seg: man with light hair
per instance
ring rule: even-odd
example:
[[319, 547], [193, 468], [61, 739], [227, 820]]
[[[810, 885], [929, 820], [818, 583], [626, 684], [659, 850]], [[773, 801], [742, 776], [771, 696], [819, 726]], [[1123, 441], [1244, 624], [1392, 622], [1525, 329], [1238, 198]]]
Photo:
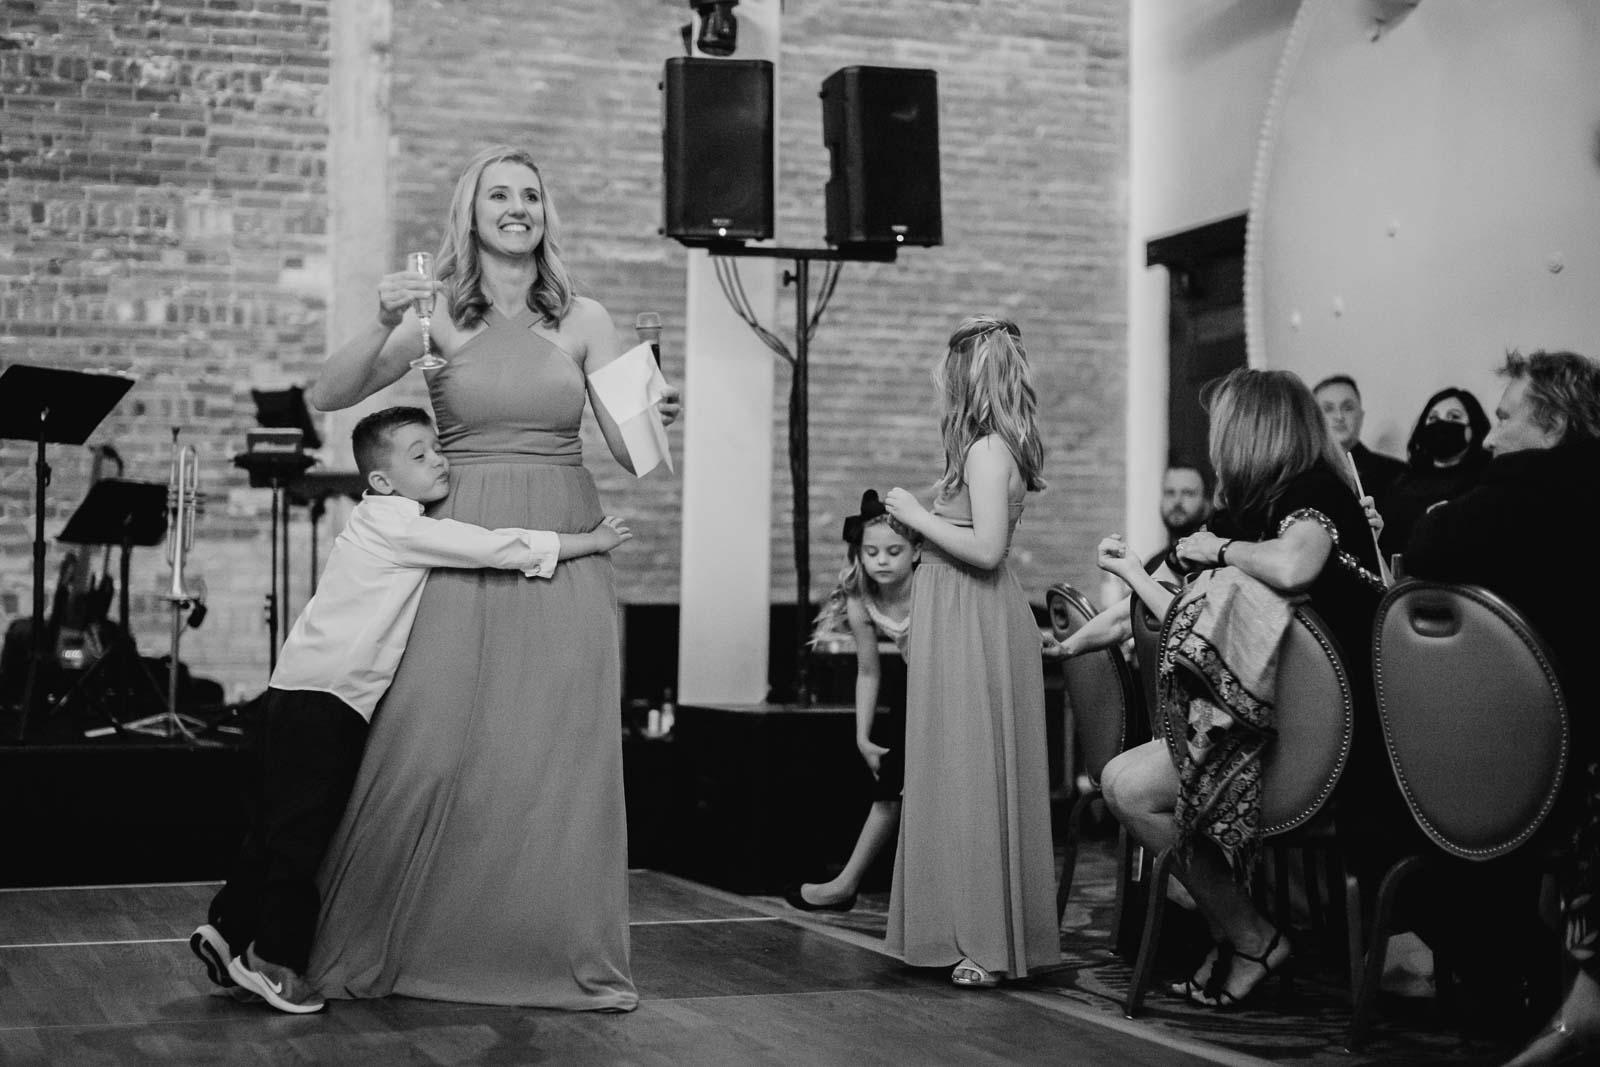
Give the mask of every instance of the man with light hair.
[[[1415, 526], [1403, 556], [1406, 576], [1482, 585], [1514, 604], [1553, 649], [1563, 681], [1579, 682], [1579, 667], [1595, 646], [1594, 604], [1600, 603], [1600, 566], [1562, 567], [1558, 576], [1541, 563], [1540, 551], [1554, 551], [1563, 557], [1589, 551], [1600, 528], [1600, 364], [1576, 353], [1537, 351], [1525, 356], [1513, 350], [1498, 372], [1508, 380], [1484, 446], [1494, 455], [1476, 489], [1431, 508]], [[1588, 727], [1575, 716], [1574, 727]]]
[[[1476, 488], [1431, 508], [1414, 526], [1403, 557], [1406, 576], [1482, 586], [1515, 606], [1543, 641], [1563, 690], [1572, 732], [1562, 805], [1545, 828], [1556, 839], [1570, 838], [1579, 822], [1573, 868], [1563, 879], [1564, 912], [1577, 969], [1572, 991], [1551, 1025], [1512, 1063], [1591, 1062], [1600, 1057], [1600, 956], [1586, 951], [1600, 917], [1600, 859], [1593, 815], [1584, 813], [1600, 792], [1600, 688], [1591, 661], [1600, 642], [1595, 606], [1600, 603], [1600, 568], [1592, 561], [1600, 522], [1600, 363], [1574, 353], [1537, 351], [1525, 356], [1513, 350], [1498, 373], [1508, 380], [1484, 445], [1494, 454]], [[1537, 899], [1541, 872], [1534, 863], [1509, 860], [1497, 878], [1480, 871], [1470, 884], [1458, 879], [1448, 891], [1472, 902], [1469, 914], [1455, 918], [1459, 955], [1490, 979], [1516, 978], [1520, 932], [1538, 930]]]

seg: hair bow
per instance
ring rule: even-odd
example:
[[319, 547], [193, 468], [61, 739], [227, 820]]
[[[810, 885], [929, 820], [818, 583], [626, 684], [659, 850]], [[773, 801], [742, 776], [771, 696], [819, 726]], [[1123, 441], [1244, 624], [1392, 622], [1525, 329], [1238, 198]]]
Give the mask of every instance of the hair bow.
[[887, 514], [887, 510], [875, 489], [868, 489], [862, 495], [859, 514], [848, 517], [844, 521], [842, 537], [847, 543], [860, 546], [864, 529], [868, 522]]

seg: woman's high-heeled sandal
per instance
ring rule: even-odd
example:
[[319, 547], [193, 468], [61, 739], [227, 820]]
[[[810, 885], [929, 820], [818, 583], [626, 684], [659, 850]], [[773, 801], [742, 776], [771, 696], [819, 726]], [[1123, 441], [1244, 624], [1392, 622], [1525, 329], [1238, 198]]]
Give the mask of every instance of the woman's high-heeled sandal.
[[[1202, 996], [1215, 998], [1216, 992], [1227, 979], [1234, 949], [1231, 943], [1223, 939], [1213, 942], [1214, 957], [1209, 952], [1210, 967], [1204, 979], [1199, 978], [1199, 968], [1192, 977], [1169, 984], [1169, 992], [1193, 1004], [1204, 1007], [1212, 1006]], [[1206, 961], [1202, 960], [1201, 967], [1205, 967]]]
[[[1236, 996], [1225, 987], [1227, 975], [1218, 983], [1209, 983], [1205, 994], [1207, 998], [1198, 1002], [1217, 1011], [1229, 1012], [1242, 1009], [1259, 988], [1286, 964], [1291, 954], [1279, 930], [1275, 929], [1272, 938], [1264, 950], [1258, 955], [1252, 955], [1233, 948], [1231, 955], [1233, 959], [1242, 959], [1257, 965], [1262, 969], [1262, 975], [1242, 993]], [[1275, 962], [1271, 962], [1271, 957], [1281, 943], [1285, 943], [1285, 953]], [[1213, 986], [1217, 991], [1211, 992]], [[1232, 968], [1230, 959], [1230, 973]]]
[[951, 982], [956, 985], [971, 988], [994, 988], [1002, 981], [999, 975], [989, 972], [967, 958], [963, 958], [954, 968], [951, 975]]

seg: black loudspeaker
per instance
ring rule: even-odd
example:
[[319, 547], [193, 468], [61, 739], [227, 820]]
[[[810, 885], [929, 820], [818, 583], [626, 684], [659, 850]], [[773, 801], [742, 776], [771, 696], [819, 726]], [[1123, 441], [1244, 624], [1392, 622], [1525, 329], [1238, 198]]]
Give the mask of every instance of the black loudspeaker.
[[769, 61], [676, 57], [666, 61], [663, 87], [664, 234], [685, 243], [769, 239], [774, 231], [773, 110], [773, 64]]
[[831, 245], [878, 244], [941, 245], [942, 232], [936, 74], [933, 70], [859, 66], [841, 69], [828, 77], [822, 87], [824, 141], [830, 153], [830, 177], [826, 187], [826, 240]]

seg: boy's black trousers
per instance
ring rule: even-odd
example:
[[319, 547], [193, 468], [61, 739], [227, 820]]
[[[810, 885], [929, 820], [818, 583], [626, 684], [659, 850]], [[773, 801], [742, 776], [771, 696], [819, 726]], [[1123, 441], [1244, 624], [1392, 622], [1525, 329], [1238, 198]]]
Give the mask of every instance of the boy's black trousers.
[[254, 942], [252, 956], [305, 972], [320, 905], [315, 876], [350, 795], [368, 731], [368, 722], [343, 700], [326, 692], [270, 689], [245, 786], [249, 825], [227, 881], [209, 906], [209, 921], [221, 932], [235, 957]]

